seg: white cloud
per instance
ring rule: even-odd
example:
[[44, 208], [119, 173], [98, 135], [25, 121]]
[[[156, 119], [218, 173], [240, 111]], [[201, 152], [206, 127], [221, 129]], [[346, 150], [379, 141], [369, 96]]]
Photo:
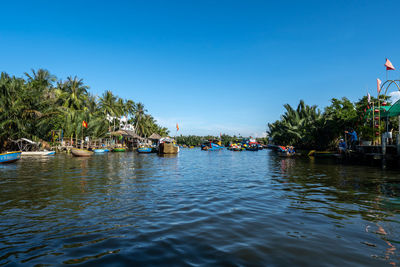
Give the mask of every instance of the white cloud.
[[400, 91], [395, 91], [393, 92], [392, 92], [388, 95], [390, 95], [390, 99], [392, 103], [393, 104], [400, 99]]

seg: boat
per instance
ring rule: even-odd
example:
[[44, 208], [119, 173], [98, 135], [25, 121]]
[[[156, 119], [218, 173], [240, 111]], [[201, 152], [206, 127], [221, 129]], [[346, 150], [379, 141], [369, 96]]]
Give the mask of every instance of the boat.
[[218, 144], [214, 142], [208, 141], [204, 143], [201, 146], [201, 150], [206, 151], [214, 151], [221, 150], [223, 147], [219, 144]]
[[109, 152], [109, 149], [94, 149], [93, 152], [96, 153], [104, 153]]
[[158, 148], [158, 152], [161, 154], [177, 154], [179, 151], [179, 146], [177, 146], [174, 139], [168, 137], [164, 137], [159, 140]]
[[232, 143], [234, 144], [230, 144], [230, 147], [229, 145], [228, 150], [235, 151], [242, 151], [244, 150], [244, 146], [243, 148], [240, 144]]
[[246, 146], [246, 150], [251, 151], [258, 151], [259, 149], [257, 145], [255, 145], [251, 144], [251, 145]]
[[22, 151], [21, 155], [24, 156], [46, 156], [55, 155], [56, 152], [54, 151]]
[[7, 152], [2, 154], [0, 154], [0, 163], [11, 163], [16, 161], [20, 159], [21, 157], [21, 151], [15, 151], [11, 152]]
[[22, 138], [15, 141], [11, 141], [17, 144], [19, 149], [22, 153], [21, 152], [21, 156], [47, 156], [54, 155], [56, 151], [41, 150], [41, 144], [39, 143], [26, 138]]
[[71, 152], [73, 156], [80, 157], [88, 157], [94, 154], [94, 152], [93, 151], [85, 150], [86, 149], [71, 148]]
[[112, 149], [112, 152], [126, 152], [126, 148], [122, 147], [119, 147]]
[[138, 148], [137, 151], [139, 153], [151, 153], [153, 152], [153, 148], [151, 147], [146, 146], [142, 146]]

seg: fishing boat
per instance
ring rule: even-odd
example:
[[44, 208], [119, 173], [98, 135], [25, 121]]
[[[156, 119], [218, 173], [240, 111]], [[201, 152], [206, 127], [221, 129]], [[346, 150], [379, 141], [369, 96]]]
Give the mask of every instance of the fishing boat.
[[168, 137], [164, 137], [159, 140], [158, 148], [158, 152], [161, 154], [177, 154], [179, 151], [179, 146], [177, 145], [176, 144], [174, 139]]
[[218, 144], [214, 142], [208, 141], [204, 143], [201, 146], [201, 150], [206, 151], [214, 151], [221, 150], [223, 147], [219, 144]]
[[142, 146], [138, 148], [137, 151], [139, 153], [151, 153], [153, 152], [153, 148], [151, 147], [146, 146]]
[[73, 156], [80, 157], [88, 157], [93, 155], [94, 153], [93, 151], [85, 150], [86, 149], [71, 148], [71, 152]]
[[21, 155], [24, 156], [48, 156], [55, 155], [56, 152], [54, 151], [22, 151]]
[[243, 151], [244, 149], [240, 144], [232, 143], [234, 144], [230, 144], [230, 147], [229, 145], [228, 150], [235, 151]]
[[12, 152], [8, 152], [1, 154], [0, 155], [0, 163], [11, 163], [16, 161], [20, 159], [21, 157], [21, 151], [16, 151]]
[[93, 152], [96, 153], [104, 153], [109, 152], [109, 149], [94, 149]]
[[122, 147], [119, 147], [112, 149], [112, 152], [126, 152], [126, 148]]

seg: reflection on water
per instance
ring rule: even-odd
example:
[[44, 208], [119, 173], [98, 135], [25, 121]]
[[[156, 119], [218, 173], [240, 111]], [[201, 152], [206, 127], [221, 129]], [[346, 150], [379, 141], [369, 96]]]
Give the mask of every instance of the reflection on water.
[[210, 152], [184, 148], [179, 155], [161, 157], [154, 154], [108, 153], [85, 158], [74, 158], [68, 155], [58, 155], [54, 157], [24, 158], [15, 164], [0, 165], [0, 264], [51, 264], [105, 264], [118, 263], [122, 265], [142, 264], [231, 265], [347, 265], [396, 265], [400, 263], [398, 248], [400, 240], [399, 222], [400, 200], [400, 176], [398, 172], [362, 166], [348, 166], [297, 158], [279, 158], [267, 151], [249, 152], [216, 151]]

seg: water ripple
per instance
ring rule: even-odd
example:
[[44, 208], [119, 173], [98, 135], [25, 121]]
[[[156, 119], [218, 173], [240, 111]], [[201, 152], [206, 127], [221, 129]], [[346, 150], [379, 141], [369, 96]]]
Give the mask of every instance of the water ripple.
[[400, 264], [399, 253], [397, 247], [400, 243], [399, 221], [400, 203], [400, 174], [395, 171], [359, 166], [339, 165], [324, 161], [318, 162], [307, 159], [287, 159], [277, 157], [269, 151], [249, 152], [205, 152], [184, 148], [178, 156], [164, 157], [131, 153], [112, 153], [85, 158], [75, 158], [63, 154], [50, 158], [25, 158], [16, 164], [0, 165], [0, 265], [122, 265], [274, 265], [282, 266], [295, 265], [319, 266], [324, 265], [364, 265]]

